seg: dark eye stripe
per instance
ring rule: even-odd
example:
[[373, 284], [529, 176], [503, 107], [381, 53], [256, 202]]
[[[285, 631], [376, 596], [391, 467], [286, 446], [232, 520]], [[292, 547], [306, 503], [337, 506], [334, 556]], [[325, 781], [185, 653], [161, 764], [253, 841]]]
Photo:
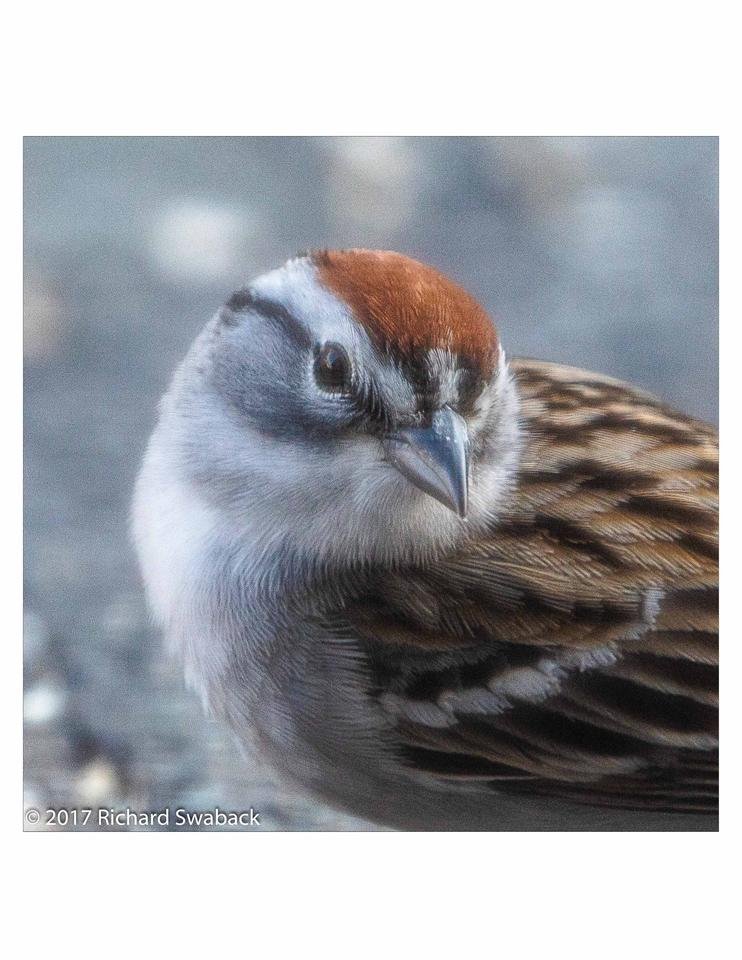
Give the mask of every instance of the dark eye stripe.
[[234, 325], [237, 321], [237, 315], [250, 311], [257, 314], [267, 320], [279, 323], [288, 335], [300, 346], [304, 348], [311, 346], [311, 340], [308, 332], [304, 325], [283, 305], [255, 294], [251, 288], [244, 288], [232, 294], [220, 313], [220, 320], [227, 325]]

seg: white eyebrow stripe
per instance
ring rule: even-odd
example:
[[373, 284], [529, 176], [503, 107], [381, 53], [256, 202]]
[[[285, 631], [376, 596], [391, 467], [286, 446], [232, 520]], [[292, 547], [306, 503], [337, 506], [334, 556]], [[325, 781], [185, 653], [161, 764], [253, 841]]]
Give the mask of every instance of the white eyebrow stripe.
[[[319, 343], [333, 341], [342, 345], [361, 368], [364, 380], [373, 379], [388, 408], [403, 416], [416, 413], [418, 399], [415, 387], [400, 366], [374, 344], [364, 326], [355, 318], [349, 305], [321, 283], [316, 265], [308, 257], [298, 257], [254, 280], [248, 289], [258, 302], [273, 304], [279, 309], [294, 317], [312, 340]], [[462, 371], [452, 350], [446, 346], [430, 348], [426, 351], [424, 363], [428, 373], [436, 385], [435, 404], [455, 406], [459, 402]]]
[[322, 340], [333, 338], [343, 343], [340, 332], [344, 330], [346, 339], [353, 334], [354, 323], [348, 307], [320, 283], [316, 269], [308, 258], [298, 258], [289, 261], [281, 267], [256, 279], [250, 286], [256, 296], [278, 304], [301, 320]]

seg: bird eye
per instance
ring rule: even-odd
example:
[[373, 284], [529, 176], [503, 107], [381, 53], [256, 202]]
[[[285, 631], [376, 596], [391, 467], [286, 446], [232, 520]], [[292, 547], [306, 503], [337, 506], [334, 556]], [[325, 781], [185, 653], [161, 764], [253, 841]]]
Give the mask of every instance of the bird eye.
[[328, 343], [317, 349], [314, 365], [314, 375], [318, 386], [325, 392], [340, 394], [351, 392], [351, 370], [349, 358], [343, 347], [334, 343]]

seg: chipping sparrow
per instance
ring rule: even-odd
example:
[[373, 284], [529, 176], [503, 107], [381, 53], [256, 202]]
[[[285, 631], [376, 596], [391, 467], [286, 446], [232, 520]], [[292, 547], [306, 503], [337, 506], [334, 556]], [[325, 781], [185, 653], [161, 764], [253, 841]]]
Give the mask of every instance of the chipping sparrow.
[[507, 361], [490, 318], [467, 293], [431, 268], [395, 253], [355, 250], [299, 256], [235, 294], [199, 335], [165, 396], [134, 495], [134, 533], [151, 606], [208, 708], [292, 782], [340, 807], [381, 823], [405, 828], [504, 829], [714, 829], [717, 788], [717, 439], [712, 428], [669, 409], [651, 396], [605, 376], [534, 360]]

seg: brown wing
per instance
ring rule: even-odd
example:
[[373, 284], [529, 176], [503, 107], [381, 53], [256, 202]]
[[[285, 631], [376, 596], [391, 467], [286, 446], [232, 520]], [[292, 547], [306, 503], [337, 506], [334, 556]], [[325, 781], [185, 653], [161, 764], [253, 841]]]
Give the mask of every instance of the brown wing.
[[501, 790], [555, 795], [594, 804], [681, 811], [714, 810], [717, 803], [717, 539], [718, 443], [713, 429], [668, 409], [654, 399], [608, 378], [550, 364], [518, 360], [513, 366], [522, 400], [526, 445], [519, 484], [503, 517], [485, 534], [430, 569], [407, 569], [377, 578], [345, 612], [373, 664], [374, 693], [392, 720], [401, 755], [415, 768], [448, 780], [481, 780]]

